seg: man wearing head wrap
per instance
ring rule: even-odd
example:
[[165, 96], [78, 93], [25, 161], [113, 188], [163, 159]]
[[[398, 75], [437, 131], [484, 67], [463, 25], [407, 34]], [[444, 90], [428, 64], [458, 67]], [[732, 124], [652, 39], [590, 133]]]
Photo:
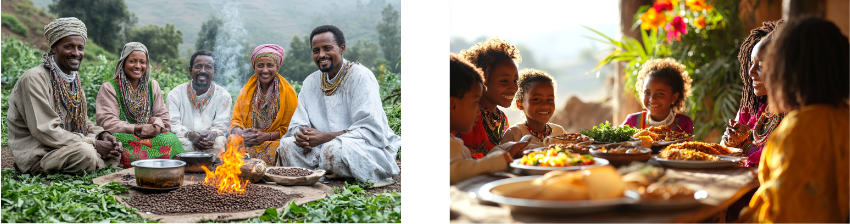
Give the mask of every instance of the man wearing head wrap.
[[133, 161], [157, 158], [162, 159], [173, 159], [177, 154], [185, 152], [176, 135], [170, 133], [170, 118], [157, 81], [150, 79], [150, 56], [145, 45], [138, 42], [132, 42], [124, 45], [120, 58], [117, 63], [113, 78], [102, 84], [97, 96], [96, 105], [96, 120], [105, 130], [110, 131], [123, 146], [123, 151], [121, 163], [124, 167], [131, 167]]
[[232, 98], [228, 91], [223, 87], [213, 84], [212, 81], [217, 72], [214, 53], [207, 50], [199, 50], [191, 56], [189, 69], [192, 78], [190, 82], [178, 85], [167, 96], [167, 105], [171, 126], [171, 131], [177, 136], [185, 151], [190, 152], [195, 151], [217, 154], [225, 148], [227, 130], [231, 119]]
[[27, 70], [17, 81], [11, 92], [7, 117], [9, 137], [9, 146], [15, 157], [15, 168], [22, 173], [41, 174], [91, 172], [103, 168], [108, 164], [116, 167], [122, 153], [122, 147], [112, 134], [88, 120], [87, 113], [87, 103], [80, 81], [80, 77], [77, 72], [84, 56], [84, 49], [87, 37], [85, 25], [75, 17], [57, 19], [44, 27], [44, 34], [51, 47], [51, 51], [42, 56], [43, 65]]
[[297, 95], [293, 88], [278, 72], [280, 68], [285, 51], [282, 47], [272, 44], [264, 44], [255, 48], [250, 59], [251, 65], [255, 72], [240, 92], [236, 102], [230, 126], [231, 134], [238, 135], [244, 138], [247, 149], [247, 154], [252, 158], [256, 158], [265, 161], [268, 166], [275, 166], [275, 154], [282, 136], [286, 133], [292, 116], [298, 104]]
[[347, 61], [342, 57], [346, 47], [343, 32], [333, 25], [323, 25], [313, 30], [310, 37], [313, 60], [320, 69], [307, 77], [298, 96], [299, 103], [290, 123], [288, 130], [281, 140], [277, 153], [277, 165], [301, 167], [311, 169], [319, 168], [332, 172], [334, 176], [355, 178], [359, 181], [375, 183], [374, 187], [384, 186], [393, 183], [391, 176], [399, 174], [400, 170], [395, 160], [397, 153], [401, 146], [401, 138], [395, 134], [390, 127], [380, 99], [378, 82], [371, 71], [358, 63]]

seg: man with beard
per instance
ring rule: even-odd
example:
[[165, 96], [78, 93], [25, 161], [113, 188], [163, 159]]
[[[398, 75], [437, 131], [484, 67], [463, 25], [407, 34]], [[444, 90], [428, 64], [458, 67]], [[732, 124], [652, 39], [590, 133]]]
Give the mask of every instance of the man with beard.
[[109, 132], [91, 122], [87, 116], [87, 104], [78, 72], [83, 58], [87, 34], [85, 24], [76, 18], [58, 18], [44, 27], [44, 34], [51, 47], [49, 53], [44, 54], [41, 59], [43, 64], [28, 70], [17, 80], [11, 92], [7, 120], [9, 137], [8, 144], [16, 160], [14, 166], [20, 173], [41, 174], [92, 172], [110, 165], [116, 167], [122, 153], [122, 147]]
[[192, 78], [190, 82], [178, 85], [167, 95], [167, 105], [169, 112], [172, 132], [177, 135], [180, 142], [186, 152], [196, 151], [217, 154], [224, 148], [226, 141], [226, 133], [231, 121], [231, 111], [232, 101], [231, 96], [225, 88], [211, 83], [217, 71], [214, 54], [207, 50], [199, 50], [191, 56], [189, 69]]
[[374, 188], [394, 183], [391, 177], [401, 172], [395, 161], [396, 155], [401, 146], [401, 138], [390, 129], [386, 115], [382, 107], [377, 80], [371, 71], [358, 63], [345, 60], [343, 56], [346, 47], [343, 32], [333, 25], [323, 25], [314, 29], [310, 36], [313, 59], [319, 69], [305, 79], [298, 97], [298, 106], [292, 118], [287, 132], [280, 142], [277, 154], [277, 166], [296, 166], [310, 169], [321, 168], [334, 174], [329, 177], [352, 177], [364, 183], [369, 182], [374, 183]]

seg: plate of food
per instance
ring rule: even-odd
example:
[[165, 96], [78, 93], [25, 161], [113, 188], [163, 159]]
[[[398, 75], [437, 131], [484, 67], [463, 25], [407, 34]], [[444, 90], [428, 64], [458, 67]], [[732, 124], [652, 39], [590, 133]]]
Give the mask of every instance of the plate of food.
[[605, 145], [600, 145], [592, 146], [589, 153], [596, 158], [602, 158], [608, 160], [611, 164], [616, 166], [627, 165], [634, 161], [647, 162], [651, 157], [651, 149], [638, 146], [634, 146], [619, 144], [609, 144]]
[[581, 129], [580, 133], [593, 139], [594, 139], [594, 143], [616, 143], [623, 142], [631, 140], [631, 136], [639, 130], [632, 127], [626, 126], [613, 126], [607, 121], [597, 126], [593, 126], [592, 129]]
[[692, 140], [695, 136], [682, 132], [674, 131], [667, 127], [651, 127], [644, 129], [640, 130], [631, 136], [633, 140], [642, 140], [641, 146], [648, 148], [652, 146], [664, 146], [668, 145]]
[[619, 173], [611, 166], [604, 166], [578, 171], [553, 171], [541, 176], [530, 176], [498, 180], [484, 185], [479, 189], [478, 194], [482, 200], [493, 202], [509, 208], [513, 211], [549, 215], [571, 213], [569, 214], [599, 212], [614, 209], [622, 205], [635, 203], [640, 199], [637, 194], [626, 190]]
[[536, 151], [531, 151], [519, 159], [514, 160], [510, 165], [512, 169], [513, 173], [521, 175], [542, 175], [550, 171], [559, 170], [579, 170], [591, 167], [608, 165], [610, 161], [600, 158], [595, 158], [589, 154], [581, 154], [573, 152], [566, 148], [558, 147], [557, 145], [547, 148], [540, 148]]
[[666, 148], [673, 148], [686, 149], [701, 152], [708, 154], [717, 155], [729, 155], [742, 152], [742, 150], [737, 148], [727, 147], [720, 144], [714, 143], [708, 143], [696, 141], [690, 141], [688, 142], [684, 142], [672, 144]]
[[745, 158], [730, 156], [718, 155], [714, 155], [688, 149], [674, 148], [667, 148], [657, 155], [654, 155], [653, 158], [662, 165], [671, 167], [680, 168], [696, 169], [713, 168], [735, 167], [739, 161], [744, 160]]
[[708, 196], [707, 191], [703, 190], [694, 190], [675, 183], [666, 183], [660, 182], [658, 183], [654, 183], [646, 187], [640, 187], [636, 192], [641, 199], [636, 203], [628, 205], [636, 210], [657, 210], [664, 211], [691, 208], [697, 206]]
[[564, 135], [556, 136], [550, 136], [546, 137], [543, 141], [544, 145], [561, 144], [566, 144], [570, 143], [582, 145], [589, 145], [593, 143], [594, 139], [579, 133], [569, 133]]

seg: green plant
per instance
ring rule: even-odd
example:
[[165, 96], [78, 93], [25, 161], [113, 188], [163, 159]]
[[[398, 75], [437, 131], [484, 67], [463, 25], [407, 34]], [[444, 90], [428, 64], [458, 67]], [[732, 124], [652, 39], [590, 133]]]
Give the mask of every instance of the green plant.
[[335, 193], [326, 198], [300, 206], [291, 201], [288, 208], [281, 213], [272, 208], [266, 210], [260, 217], [248, 220], [250, 222], [314, 222], [347, 223], [375, 222], [380, 223], [397, 223], [401, 222], [401, 195], [394, 192], [390, 193], [372, 194], [362, 189], [360, 185], [350, 185], [346, 184], [343, 188], [334, 188]]
[[2, 170], [2, 223], [23, 222], [37, 223], [46, 222], [67, 222], [76, 223], [99, 222], [150, 222], [135, 214], [132, 209], [126, 207], [119, 203], [112, 195], [128, 192], [127, 188], [121, 187], [117, 182], [113, 182], [98, 186], [90, 181], [95, 177], [118, 171], [119, 169], [109, 167], [90, 174], [76, 175], [59, 174], [43, 177], [39, 175], [19, 174], [11, 169]]
[[2, 25], [9, 27], [12, 32], [20, 35], [24, 37], [24, 38], [28, 38], [29, 30], [26, 25], [25, 25], [18, 20], [17, 17], [11, 14], [4, 13], [0, 13], [0, 16], [2, 20]]
[[593, 126], [591, 130], [585, 129], [581, 129], [580, 133], [584, 135], [592, 138], [596, 141], [603, 142], [612, 142], [612, 143], [628, 141], [631, 140], [631, 136], [636, 133], [638, 129], [632, 127], [626, 126], [612, 126], [608, 120], [598, 126]]
[[[654, 5], [641, 7], [635, 15], [635, 23], [633, 28], [641, 27], [641, 41], [626, 36], [622, 41], [618, 41], [592, 30], [606, 39], [590, 38], [614, 46], [614, 51], [598, 63], [597, 69], [603, 65], [615, 62], [626, 62], [625, 92], [639, 98], [635, 83], [641, 65], [649, 59], [671, 57], [686, 66], [686, 70], [693, 80], [692, 87], [692, 95], [685, 103], [690, 106], [687, 115], [693, 118], [695, 125], [694, 134], [701, 139], [712, 130], [721, 130], [726, 120], [735, 117], [742, 89], [742, 84], [738, 75], [739, 63], [736, 58], [742, 35], [741, 19], [738, 14], [739, 2], [730, 0], [713, 0], [711, 5], [704, 0], [687, 1], [677, 0], [657, 0]], [[667, 41], [659, 37], [666, 34]], [[659, 29], [665, 24], [664, 29]]]
[[116, 55], [104, 49], [95, 43], [91, 41], [87, 41], [84, 52], [85, 52], [84, 62], [91, 63], [98, 63], [102, 62], [98, 58], [98, 56], [103, 55], [107, 60], [111, 61], [115, 61], [119, 58]]

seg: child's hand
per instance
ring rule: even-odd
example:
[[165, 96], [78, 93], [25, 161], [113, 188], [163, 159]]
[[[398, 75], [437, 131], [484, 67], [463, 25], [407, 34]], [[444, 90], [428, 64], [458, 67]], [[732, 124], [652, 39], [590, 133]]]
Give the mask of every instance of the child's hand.
[[531, 142], [518, 142], [516, 143], [507, 149], [507, 151], [511, 156], [513, 158], [517, 158], [517, 157], [522, 155], [522, 153], [530, 143]]

